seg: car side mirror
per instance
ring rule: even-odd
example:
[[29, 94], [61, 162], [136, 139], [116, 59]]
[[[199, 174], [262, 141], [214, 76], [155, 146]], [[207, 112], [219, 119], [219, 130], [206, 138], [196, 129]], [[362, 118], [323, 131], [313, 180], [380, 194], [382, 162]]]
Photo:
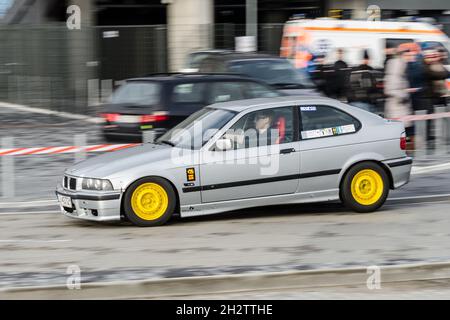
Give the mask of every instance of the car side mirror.
[[231, 150], [233, 145], [232, 142], [232, 140], [228, 138], [219, 138], [215, 143], [215, 150], [222, 151], [224, 151]]

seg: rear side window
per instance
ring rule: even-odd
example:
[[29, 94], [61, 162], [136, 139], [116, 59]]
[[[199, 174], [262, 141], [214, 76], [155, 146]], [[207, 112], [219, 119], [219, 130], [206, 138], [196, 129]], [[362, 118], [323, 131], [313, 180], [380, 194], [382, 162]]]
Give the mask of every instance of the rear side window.
[[245, 90], [246, 98], [259, 98], [276, 97], [281, 95], [276, 91], [270, 88], [255, 82], [246, 82], [244, 85]]
[[228, 81], [230, 82], [214, 82], [210, 83], [209, 92], [210, 90], [209, 102], [210, 104], [215, 103], [228, 101], [244, 99], [242, 88], [242, 82], [234, 82]]
[[204, 99], [205, 83], [201, 82], [196, 83], [185, 83], [176, 85], [173, 90], [173, 102], [178, 103], [203, 103]]
[[304, 105], [299, 107], [300, 109], [300, 137], [304, 140], [325, 137], [335, 136], [354, 133], [360, 129], [361, 124], [358, 120], [347, 113], [329, 106], [317, 105]]

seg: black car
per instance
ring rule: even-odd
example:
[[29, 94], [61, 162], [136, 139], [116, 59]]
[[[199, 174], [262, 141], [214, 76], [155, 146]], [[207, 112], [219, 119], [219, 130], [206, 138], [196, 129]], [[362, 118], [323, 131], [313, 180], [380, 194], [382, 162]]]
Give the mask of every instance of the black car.
[[223, 52], [220, 54], [211, 54], [201, 60], [198, 64], [198, 72], [229, 72], [244, 75], [265, 82], [270, 85], [289, 95], [305, 94], [310, 95], [319, 95], [314, 84], [305, 70], [297, 70], [287, 59], [272, 55], [264, 54], [249, 53]]
[[263, 97], [275, 97], [283, 94], [264, 83], [250, 78], [225, 74], [209, 74], [191, 73], [189, 74], [159, 74], [141, 78], [129, 79], [113, 93], [108, 104], [103, 105], [103, 110], [101, 115], [105, 121], [102, 127], [105, 139], [109, 141], [124, 138], [128, 140], [141, 141], [142, 131], [150, 130], [155, 139], [176, 125], [193, 113], [207, 105], [218, 102]]

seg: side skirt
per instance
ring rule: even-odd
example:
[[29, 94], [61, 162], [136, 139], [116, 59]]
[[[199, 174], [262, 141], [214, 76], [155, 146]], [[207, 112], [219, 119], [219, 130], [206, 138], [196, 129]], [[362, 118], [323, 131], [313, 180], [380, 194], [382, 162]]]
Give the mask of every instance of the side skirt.
[[212, 214], [247, 208], [271, 205], [321, 202], [339, 200], [339, 189], [330, 189], [321, 191], [302, 193], [297, 193], [265, 197], [261, 197], [246, 199], [241, 199], [208, 203], [181, 206], [181, 217], [188, 217]]

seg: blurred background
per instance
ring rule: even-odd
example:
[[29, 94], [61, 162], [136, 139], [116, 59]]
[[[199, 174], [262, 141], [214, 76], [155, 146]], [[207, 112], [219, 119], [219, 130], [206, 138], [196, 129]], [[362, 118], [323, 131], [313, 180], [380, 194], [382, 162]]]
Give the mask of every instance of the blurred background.
[[[158, 72], [179, 71], [185, 65], [188, 52], [207, 49], [235, 49], [235, 36], [256, 36], [256, 51], [279, 55], [284, 23], [294, 16], [312, 19], [322, 17], [367, 20], [367, 9], [369, 5], [377, 5], [381, 8], [380, 19], [385, 20], [409, 17], [428, 17], [446, 33], [450, 32], [450, 9], [447, 0], [426, 1], [412, 0], [375, 1], [355, 0], [342, 1], [326, 0], [161, 0], [0, 0], [0, 100], [15, 103], [83, 114], [96, 114], [94, 106], [100, 102], [124, 79]], [[68, 18], [67, 7], [74, 4], [81, 8], [81, 29], [69, 30], [65, 24]]]
[[[80, 265], [86, 282], [278, 271], [414, 263], [448, 262], [450, 249], [448, 207], [450, 199], [450, 139], [449, 68], [450, 2], [445, 0], [0, 0], [0, 258], [0, 287], [65, 284], [67, 265]], [[356, 215], [337, 203], [259, 208], [209, 217], [187, 218], [162, 228], [116, 228], [108, 225], [74, 221], [60, 215], [54, 191], [66, 168], [76, 162], [132, 143], [127, 134], [150, 139], [145, 134], [156, 128], [166, 130], [187, 116], [210, 103], [259, 96], [276, 96], [282, 94], [301, 94], [329, 96], [388, 118], [404, 121], [408, 137], [408, 153], [414, 157], [411, 182], [403, 188], [392, 191], [384, 208], [373, 214]], [[156, 97], [150, 87], [135, 86], [126, 79], [143, 77], [167, 89], [164, 97]], [[446, 290], [432, 289], [429, 294], [441, 293], [440, 297], [448, 298], [450, 290], [447, 283]], [[107, 135], [109, 129], [126, 138], [116, 142]], [[174, 103], [149, 105], [152, 99]], [[193, 80], [203, 83], [197, 93]], [[240, 86], [229, 86], [229, 81], [241, 81]], [[274, 298], [287, 297], [284, 291]]]

